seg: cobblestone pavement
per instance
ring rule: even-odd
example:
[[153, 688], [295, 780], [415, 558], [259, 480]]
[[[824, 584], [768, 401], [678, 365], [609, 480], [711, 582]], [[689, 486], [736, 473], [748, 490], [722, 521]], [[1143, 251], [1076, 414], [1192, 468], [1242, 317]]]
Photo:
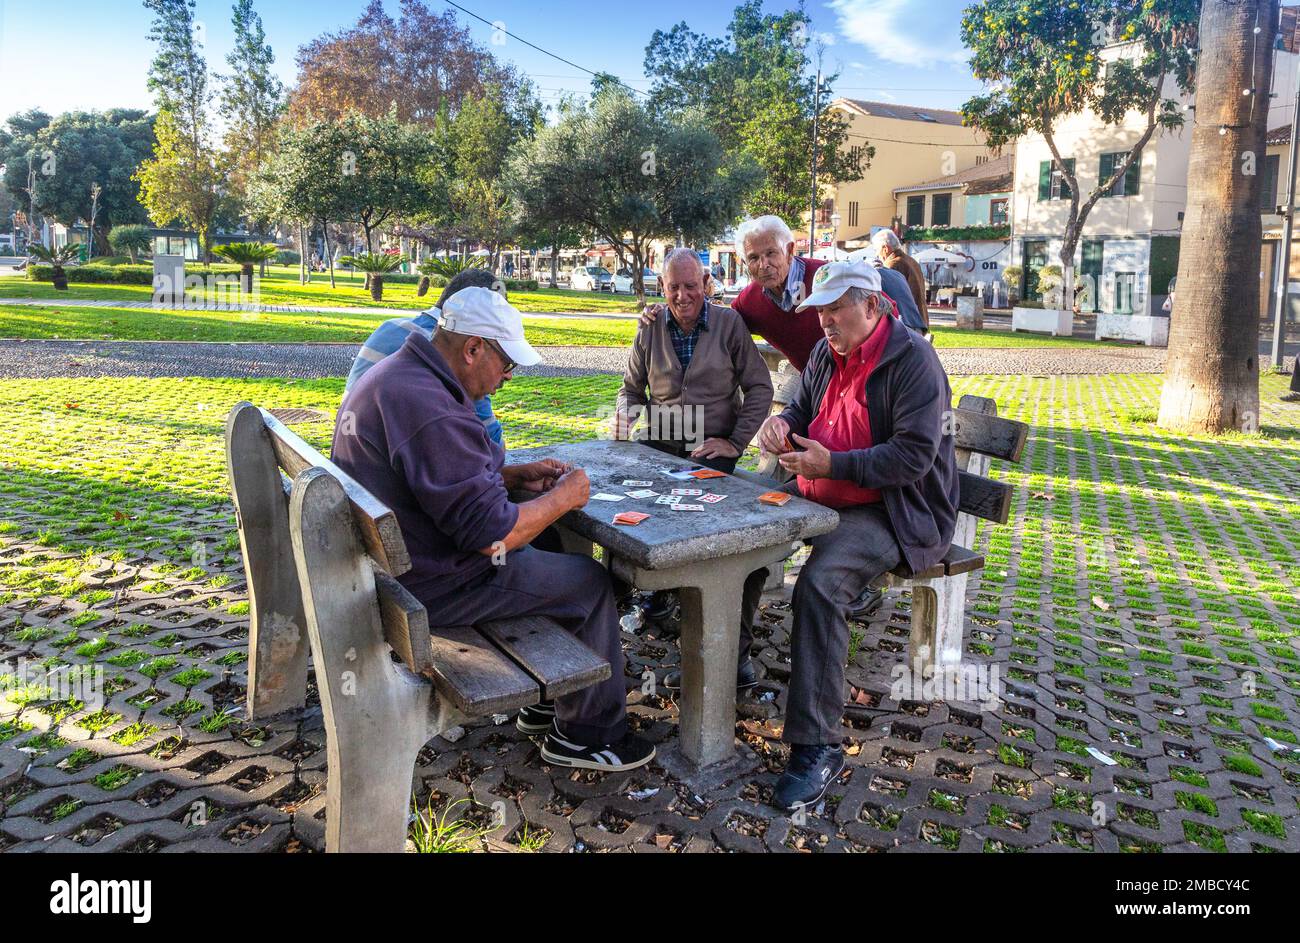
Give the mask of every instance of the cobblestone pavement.
[[[0, 341], [0, 377], [108, 376], [199, 377], [278, 377], [307, 378], [347, 376], [357, 346], [349, 344], [275, 344], [100, 341], [7, 341]], [[1069, 348], [944, 348], [938, 352], [950, 375], [1004, 374], [1045, 375], [1131, 373], [1162, 373], [1166, 351], [1141, 347]], [[519, 376], [580, 376], [595, 373], [622, 373], [626, 360], [626, 349], [613, 347], [541, 347], [546, 364], [517, 370]]]
[[[655, 766], [617, 776], [569, 771], [540, 764], [536, 745], [509, 725], [475, 725], [455, 744], [435, 738], [419, 754], [412, 786], [422, 808], [470, 800], [452, 809], [486, 830], [486, 848], [516, 850], [529, 834], [547, 851], [835, 851], [916, 850], [1012, 851], [1031, 848], [1109, 851], [1194, 850], [1212, 840], [1236, 851], [1300, 850], [1300, 768], [1280, 763], [1220, 762], [1211, 746], [1262, 719], [1198, 664], [1180, 657], [1166, 683], [1151, 675], [1120, 684], [1094, 669], [1074, 673], [1051, 636], [1024, 647], [992, 629], [998, 620], [977, 615], [967, 632], [970, 642], [996, 641], [994, 662], [1033, 666], [1035, 674], [1007, 681], [1001, 707], [991, 712], [976, 704], [892, 700], [891, 669], [905, 657], [909, 597], [895, 593], [869, 625], [857, 625], [850, 680], [867, 692], [846, 713], [843, 731], [849, 766], [824, 801], [800, 825], [765, 805], [787, 753], [778, 740], [789, 667], [789, 594], [767, 595], [755, 635], [766, 680], [739, 705], [738, 736], [762, 767], [700, 796]], [[145, 561], [101, 562], [82, 582], [114, 597], [111, 616], [71, 599], [34, 600], [22, 613], [22, 630], [5, 638], [5, 661], [73, 660], [109, 651], [105, 706], [91, 714], [75, 701], [44, 701], [20, 711], [21, 691], [0, 700], [0, 799], [0, 851], [321, 851], [327, 755], [314, 683], [307, 708], [253, 724], [243, 719], [247, 620], [224, 611], [227, 602], [244, 598], [240, 573], [219, 589], [155, 570]], [[636, 691], [646, 666], [661, 674], [677, 661], [675, 644], [649, 634], [624, 636], [633, 728], [661, 744], [676, 734], [675, 702]], [[1157, 616], [1089, 641], [1105, 651], [1127, 651], [1152, 631], [1168, 637], [1167, 617]], [[37, 543], [12, 542], [0, 554], [9, 565], [46, 553]], [[1093, 760], [1081, 746], [1096, 743], [1102, 755]], [[1222, 734], [1202, 730], [1208, 716]], [[1247, 827], [1254, 820], [1276, 834]]]

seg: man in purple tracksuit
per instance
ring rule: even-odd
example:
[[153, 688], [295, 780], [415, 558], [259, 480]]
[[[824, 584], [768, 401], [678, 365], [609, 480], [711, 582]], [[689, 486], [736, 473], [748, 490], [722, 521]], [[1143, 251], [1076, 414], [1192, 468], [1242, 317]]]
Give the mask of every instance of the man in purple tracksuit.
[[[652, 760], [655, 747], [626, 730], [626, 692], [617, 612], [607, 571], [590, 557], [539, 550], [529, 544], [562, 515], [587, 503], [590, 487], [585, 472], [553, 460], [509, 466], [502, 448], [490, 440], [473, 403], [499, 389], [517, 365], [536, 365], [542, 359], [525, 339], [521, 314], [495, 291], [471, 286], [447, 300], [432, 339], [414, 331], [401, 348], [366, 372], [342, 401], [331, 458], [397, 515], [413, 567], [398, 579], [427, 607], [433, 624], [466, 625], [488, 620], [533, 615], [553, 618], [611, 663], [611, 677], [602, 683], [522, 711], [516, 725], [527, 734], [545, 735], [541, 751], [545, 763], [612, 772], [634, 768]], [[509, 499], [511, 488], [539, 492], [538, 498], [518, 504]]]

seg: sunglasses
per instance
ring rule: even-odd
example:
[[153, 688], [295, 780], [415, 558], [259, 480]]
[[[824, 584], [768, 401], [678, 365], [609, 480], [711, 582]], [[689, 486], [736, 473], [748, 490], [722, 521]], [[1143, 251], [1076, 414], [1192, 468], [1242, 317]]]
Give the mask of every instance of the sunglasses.
[[502, 373], [510, 373], [516, 368], [517, 364], [507, 356], [505, 352], [496, 341], [488, 338], [484, 338], [485, 343], [493, 349], [500, 359], [503, 365]]

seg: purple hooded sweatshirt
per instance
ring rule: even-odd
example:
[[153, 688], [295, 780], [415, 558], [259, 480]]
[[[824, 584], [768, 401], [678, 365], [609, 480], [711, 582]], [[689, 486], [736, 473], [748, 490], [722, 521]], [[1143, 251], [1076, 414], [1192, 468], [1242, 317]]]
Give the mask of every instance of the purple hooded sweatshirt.
[[398, 578], [421, 601], [439, 598], [490, 569], [492, 559], [479, 551], [506, 537], [518, 521], [518, 507], [510, 502], [501, 472], [505, 451], [489, 438], [471, 400], [444, 359], [429, 340], [417, 331], [394, 353], [366, 372], [343, 400], [336, 422], [331, 459], [395, 513], [411, 558], [412, 569]]

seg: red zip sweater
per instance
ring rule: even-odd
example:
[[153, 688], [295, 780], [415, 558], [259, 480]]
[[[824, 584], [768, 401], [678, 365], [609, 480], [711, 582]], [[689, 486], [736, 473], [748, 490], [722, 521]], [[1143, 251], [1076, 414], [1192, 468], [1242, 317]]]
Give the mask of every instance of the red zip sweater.
[[[741, 316], [751, 333], [762, 337], [783, 354], [797, 370], [802, 371], [809, 358], [813, 347], [825, 336], [815, 308], [808, 308], [801, 312], [785, 312], [768, 297], [760, 283], [753, 281], [738, 296], [732, 306]], [[804, 298], [811, 294], [814, 273], [825, 261], [804, 256]]]
[[[798, 371], [802, 372], [810, 357], [813, 348], [825, 335], [820, 323], [817, 309], [813, 307], [800, 311], [785, 312], [769, 298], [759, 282], [751, 282], [738, 296], [731, 307], [740, 314], [751, 334], [759, 335], [783, 354]], [[814, 274], [826, 261], [802, 256], [804, 267], [804, 298], [811, 294]], [[897, 305], [889, 298], [892, 316], [899, 317]]]

